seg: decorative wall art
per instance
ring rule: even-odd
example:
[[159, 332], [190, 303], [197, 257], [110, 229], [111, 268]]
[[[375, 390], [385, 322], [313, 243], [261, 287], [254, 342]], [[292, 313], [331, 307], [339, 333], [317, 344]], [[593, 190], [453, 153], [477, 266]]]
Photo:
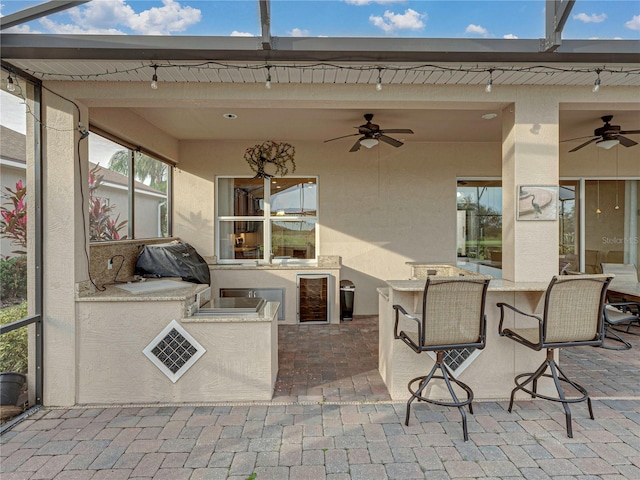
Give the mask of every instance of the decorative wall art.
[[520, 185], [518, 189], [517, 220], [557, 220], [558, 186], [550, 185]]
[[294, 173], [296, 167], [294, 159], [295, 149], [292, 145], [282, 142], [266, 141], [261, 144], [249, 148], [245, 151], [244, 158], [248, 163], [250, 167], [256, 174], [254, 178], [270, 178], [276, 176], [285, 177], [289, 172], [289, 167]]

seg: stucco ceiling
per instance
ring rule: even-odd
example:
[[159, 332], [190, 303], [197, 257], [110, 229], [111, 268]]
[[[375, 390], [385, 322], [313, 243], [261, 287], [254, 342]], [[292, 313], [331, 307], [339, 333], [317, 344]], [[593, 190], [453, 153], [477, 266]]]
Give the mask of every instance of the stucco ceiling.
[[[365, 123], [363, 114], [374, 113], [373, 123], [377, 123], [383, 129], [411, 128], [415, 134], [389, 134], [393, 137], [405, 142], [499, 142], [501, 138], [501, 113], [504, 106], [497, 102], [470, 106], [466, 108], [434, 109], [404, 109], [382, 108], [366, 109], [342, 108], [312, 109], [290, 108], [214, 108], [139, 107], [128, 109], [97, 108], [93, 111], [125, 110], [138, 116], [175, 138], [183, 140], [259, 140], [276, 139], [284, 141], [324, 141], [333, 138], [357, 133], [357, 127]], [[623, 130], [640, 130], [640, 111], [637, 105], [614, 105], [607, 107], [583, 104], [560, 107], [560, 140], [591, 136], [594, 130], [602, 125], [601, 115], [615, 115], [612, 124], [621, 126]], [[339, 139], [347, 150], [358, 137]], [[498, 117], [487, 120], [481, 117], [487, 113], [495, 113]], [[237, 119], [228, 119], [223, 116], [229, 113], [237, 115]], [[640, 134], [631, 137], [640, 143]]]

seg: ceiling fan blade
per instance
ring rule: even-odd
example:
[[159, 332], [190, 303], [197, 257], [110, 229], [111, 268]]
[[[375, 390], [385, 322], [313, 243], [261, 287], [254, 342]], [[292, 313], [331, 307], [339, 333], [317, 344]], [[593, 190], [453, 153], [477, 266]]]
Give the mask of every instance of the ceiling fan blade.
[[325, 143], [336, 140], [349, 137], [354, 136], [360, 135], [360, 133], [355, 133], [353, 134], [347, 135], [334, 138], [327, 140], [324, 141], [324, 143]]
[[620, 131], [619, 134], [640, 134], [640, 130], [626, 130], [624, 131]]
[[403, 145], [403, 142], [401, 142], [397, 140], [390, 137], [383, 135], [379, 135], [378, 139], [395, 147], [399, 147]]
[[360, 140], [362, 139], [358, 139], [354, 144], [349, 151], [350, 152], [355, 152], [359, 150], [360, 148]]
[[590, 136], [585, 136], [568, 139], [562, 140], [561, 139], [560, 143], [572, 141], [585, 139], [588, 138], [593, 138], [593, 135], [588, 135]]
[[384, 134], [387, 133], [398, 133], [413, 134], [414, 132], [410, 129], [384, 129], [379, 132]]
[[631, 147], [632, 146], [637, 145], [638, 142], [635, 141], [623, 136], [619, 135], [617, 138], [623, 146], [627, 147]]
[[600, 137], [595, 137], [580, 145], [576, 147], [569, 151], [570, 152], [574, 152], [584, 147], [589, 144], [594, 142], [600, 139]]

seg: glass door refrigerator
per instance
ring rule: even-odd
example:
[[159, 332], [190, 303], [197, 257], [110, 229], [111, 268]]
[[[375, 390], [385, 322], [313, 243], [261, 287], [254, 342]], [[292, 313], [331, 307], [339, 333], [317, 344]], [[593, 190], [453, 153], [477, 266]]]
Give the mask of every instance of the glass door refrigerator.
[[297, 319], [299, 323], [328, 323], [330, 320], [330, 287], [331, 275], [323, 273], [321, 274], [298, 274], [296, 278], [297, 290]]

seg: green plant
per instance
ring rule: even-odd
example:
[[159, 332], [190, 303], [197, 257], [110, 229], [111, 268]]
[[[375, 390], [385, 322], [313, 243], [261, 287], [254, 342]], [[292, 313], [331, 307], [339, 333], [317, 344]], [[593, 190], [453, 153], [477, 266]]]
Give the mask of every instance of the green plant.
[[[0, 337], [0, 371], [9, 372], [27, 373], [28, 365], [28, 345], [27, 328], [23, 327], [4, 334]], [[4, 325], [21, 319], [27, 316], [27, 303], [23, 302], [22, 304], [10, 307], [4, 308], [0, 311], [0, 325]]]
[[255, 480], [257, 478], [257, 474], [255, 472], [253, 473], [246, 478], [246, 480]]
[[89, 187], [89, 215], [90, 237], [90, 241], [104, 241], [125, 239], [127, 236], [121, 236], [119, 231], [126, 227], [126, 220], [119, 223], [119, 215], [113, 220], [110, 216], [116, 206], [109, 204], [107, 200], [96, 196], [96, 191], [102, 183], [104, 176], [97, 173], [102, 168], [98, 164], [90, 170], [88, 179]]
[[[19, 246], [21, 249], [11, 252], [22, 255], [26, 254], [27, 238], [27, 208], [26, 185], [23, 185], [23, 181], [19, 180], [15, 185], [15, 190], [5, 186], [1, 196], [10, 201], [4, 203], [0, 208], [1, 221], [0, 222], [0, 234], [5, 237], [11, 239], [12, 244]], [[4, 206], [9, 204], [9, 207]]]
[[2, 257], [0, 260], [0, 299], [3, 304], [10, 304], [25, 300], [27, 295], [27, 257], [23, 255], [18, 257]]

